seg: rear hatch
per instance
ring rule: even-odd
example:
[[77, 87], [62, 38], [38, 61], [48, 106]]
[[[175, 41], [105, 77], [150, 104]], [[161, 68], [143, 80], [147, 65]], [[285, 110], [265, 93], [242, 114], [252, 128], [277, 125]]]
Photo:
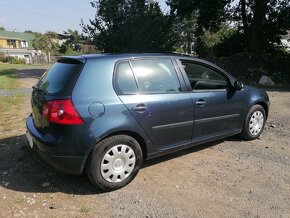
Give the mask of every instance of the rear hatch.
[[44, 73], [38, 82], [33, 88], [31, 103], [32, 107], [32, 115], [35, 127], [42, 133], [48, 132], [51, 127], [51, 123], [45, 115], [45, 111], [47, 106], [51, 106], [49, 103], [60, 100], [67, 100], [71, 99], [72, 90], [85, 63], [85, 58], [82, 57], [70, 58], [65, 57], [60, 59], [48, 70]]

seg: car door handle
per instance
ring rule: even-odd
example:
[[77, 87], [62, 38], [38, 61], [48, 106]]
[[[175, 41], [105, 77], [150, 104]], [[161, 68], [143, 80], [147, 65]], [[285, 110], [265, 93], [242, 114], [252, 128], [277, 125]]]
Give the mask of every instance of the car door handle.
[[133, 106], [133, 110], [137, 112], [144, 112], [147, 108], [147, 106], [143, 104], [137, 104], [134, 108]]
[[197, 105], [202, 106], [204, 106], [206, 103], [206, 101], [202, 99], [200, 99], [194, 103]]

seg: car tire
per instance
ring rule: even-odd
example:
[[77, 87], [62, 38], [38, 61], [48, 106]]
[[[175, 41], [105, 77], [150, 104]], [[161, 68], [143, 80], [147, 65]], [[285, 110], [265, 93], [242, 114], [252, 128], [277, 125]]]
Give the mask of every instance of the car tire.
[[242, 138], [246, 140], [253, 140], [259, 137], [263, 131], [266, 121], [266, 114], [264, 108], [260, 105], [254, 105], [249, 111], [246, 118], [241, 135]]
[[123, 187], [130, 183], [134, 179], [138, 172], [141, 166], [143, 161], [143, 157], [141, 148], [138, 142], [133, 138], [127, 135], [114, 135], [103, 140], [95, 145], [88, 159], [86, 167], [86, 172], [90, 180], [96, 188], [105, 191], [109, 191], [118, 189]]

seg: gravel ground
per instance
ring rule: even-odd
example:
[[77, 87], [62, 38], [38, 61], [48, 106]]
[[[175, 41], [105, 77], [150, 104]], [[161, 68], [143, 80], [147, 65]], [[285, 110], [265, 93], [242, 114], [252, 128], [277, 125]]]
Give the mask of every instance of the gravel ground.
[[[270, 115], [264, 132], [258, 140], [252, 141], [243, 141], [237, 136], [195, 147], [146, 162], [133, 182], [124, 188], [113, 192], [103, 193], [99, 192], [93, 188], [85, 176], [71, 176], [58, 173], [43, 162], [39, 158], [28, 146], [25, 136], [25, 126], [13, 132], [14, 136], [8, 138], [0, 139], [0, 217], [141, 217], [290, 217], [290, 110], [290, 92], [270, 91], [269, 94], [271, 102]], [[22, 88], [30, 88], [36, 81], [32, 70], [31, 74], [21, 77]], [[26, 96], [22, 111], [18, 111], [18, 116], [23, 118], [29, 114], [29, 95]]]

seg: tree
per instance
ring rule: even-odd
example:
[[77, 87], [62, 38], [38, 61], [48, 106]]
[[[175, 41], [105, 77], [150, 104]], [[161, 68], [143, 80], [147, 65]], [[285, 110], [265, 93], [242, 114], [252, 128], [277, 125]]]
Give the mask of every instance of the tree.
[[58, 49], [59, 46], [57, 40], [58, 42], [58, 35], [54, 32], [48, 32], [44, 34], [38, 33], [34, 33], [35, 37], [33, 41], [33, 46], [35, 49], [43, 51], [47, 56], [47, 60], [49, 64], [50, 62], [50, 57], [51, 53], [56, 53]]
[[5, 31], [5, 29], [2, 25], [0, 28], [1, 31]]
[[227, 10], [227, 6], [230, 4], [231, 0], [202, 0], [204, 1], [196, 0], [189, 1], [187, 0], [167, 0], [167, 4], [171, 7], [171, 12], [181, 18], [187, 17], [188, 18], [194, 13], [198, 14], [197, 19], [198, 28], [203, 29], [213, 30], [217, 30], [222, 22], [225, 21], [228, 15]]
[[60, 53], [62, 53], [70, 55], [74, 54], [78, 54], [82, 52], [82, 42], [84, 41], [84, 37], [75, 30], [75, 31], [68, 29], [68, 30], [63, 32], [63, 34], [62, 38], [64, 41], [60, 48]]
[[33, 34], [36, 33], [31, 30], [25, 30], [24, 33], [31, 33]]
[[202, 37], [206, 30], [213, 31], [217, 31], [222, 23], [225, 21], [228, 15], [227, 10], [227, 6], [230, 4], [231, 0], [202, 0], [204, 1], [196, 0], [189, 1], [187, 0], [168, 0], [167, 3], [171, 9], [171, 14], [176, 16], [183, 21], [184, 18], [188, 20], [192, 19], [192, 15], [195, 14], [195, 20], [196, 26], [194, 31], [196, 40], [195, 45], [195, 49], [199, 55], [204, 56], [206, 55], [205, 46], [203, 42]]
[[100, 0], [91, 2], [92, 7], [96, 9], [95, 19], [91, 20], [89, 24], [86, 25], [82, 22], [83, 31], [87, 36], [94, 43], [98, 49], [102, 49], [106, 52], [160, 52], [171, 51], [173, 46], [176, 42], [171, 30], [173, 19], [168, 15], [163, 14], [158, 3], [153, 1], [146, 2], [145, 0]]
[[280, 36], [285, 34], [286, 30], [290, 28], [290, 0], [241, 0], [236, 8], [236, 13], [235, 20], [241, 23], [240, 28], [243, 32], [245, 39], [247, 43], [248, 50], [253, 53], [259, 54], [263, 51], [267, 50], [270, 51], [278, 45], [280, 45]]
[[193, 14], [189, 17], [188, 18], [186, 17], [180, 19], [178, 18], [175, 19], [174, 26], [174, 30], [178, 36], [178, 41], [176, 45], [177, 49], [182, 49], [178, 51], [182, 53], [192, 54], [193, 46], [196, 39], [197, 19], [196, 21], [197, 14], [195, 13], [191, 13]]

